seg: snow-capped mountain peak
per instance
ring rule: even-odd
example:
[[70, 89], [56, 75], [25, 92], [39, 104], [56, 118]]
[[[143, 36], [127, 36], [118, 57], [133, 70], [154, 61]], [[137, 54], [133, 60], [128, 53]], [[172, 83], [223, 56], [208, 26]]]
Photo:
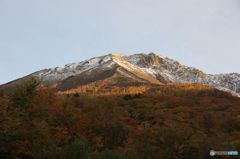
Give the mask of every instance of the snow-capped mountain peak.
[[[186, 66], [179, 63], [179, 62], [163, 56], [153, 53], [146, 54], [142, 53], [130, 55], [129, 56], [117, 53], [112, 53], [107, 55], [98, 57], [94, 57], [90, 59], [81, 62], [77, 62], [64, 65], [65, 66], [41, 70], [28, 76], [38, 77], [37, 78], [44, 83], [58, 83], [60, 82], [76, 76], [84, 78], [88, 78], [88, 81], [93, 81], [97, 79], [93, 78], [97, 73], [99, 78], [102, 74], [106, 74], [110, 76], [109, 72], [113, 73], [117, 68], [121, 68], [120, 72], [127, 76], [136, 80], [144, 81], [157, 84], [178, 83], [199, 83], [207, 85], [226, 91], [231, 92], [232, 94], [240, 96], [240, 74], [236, 73], [211, 75], [204, 72], [195, 68]], [[98, 79], [101, 79], [105, 76], [103, 76]]]

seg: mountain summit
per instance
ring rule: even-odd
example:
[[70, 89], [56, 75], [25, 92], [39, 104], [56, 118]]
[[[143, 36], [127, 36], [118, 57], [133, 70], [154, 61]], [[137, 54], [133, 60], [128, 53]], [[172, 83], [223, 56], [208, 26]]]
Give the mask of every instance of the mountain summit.
[[22, 78], [6, 84], [0, 87], [11, 87], [29, 77], [34, 77], [40, 80], [42, 84], [53, 84], [61, 90], [73, 89], [78, 87], [78, 86], [101, 80], [112, 78], [118, 79], [118, 83], [120, 84], [130, 80], [131, 81], [136, 83], [154, 84], [183, 83], [198, 83], [207, 85], [222, 90], [232, 93], [234, 95], [240, 96], [240, 74], [236, 73], [224, 74], [216, 74], [218, 75], [207, 74], [200, 70], [195, 68], [183, 65], [176, 61], [166, 57], [158, 55], [154, 53], [145, 54], [141, 53], [127, 56], [121, 54], [113, 53], [104, 56], [96, 57], [80, 62], [68, 64], [62, 67], [58, 67], [47, 69], [42, 70], [34, 73]]

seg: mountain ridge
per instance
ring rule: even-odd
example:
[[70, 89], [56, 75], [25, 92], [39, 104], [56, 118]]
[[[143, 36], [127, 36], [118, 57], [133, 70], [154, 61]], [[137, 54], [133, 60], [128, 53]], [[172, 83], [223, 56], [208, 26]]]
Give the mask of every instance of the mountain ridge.
[[[97, 80], [101, 80], [108, 77], [113, 75], [117, 72], [120, 76], [131, 78], [139, 82], [155, 84], [182, 83], [198, 83], [210, 86], [225, 91], [229, 92], [234, 95], [240, 96], [240, 74], [236, 73], [222, 74], [208, 74], [196, 68], [186, 66], [174, 60], [167, 57], [162, 56], [155, 53], [151, 53], [147, 54], [141, 53], [130, 55], [125, 55], [116, 53], [112, 53], [103, 56], [95, 57], [79, 62], [64, 65], [63, 67], [58, 67], [47, 69], [40, 70], [20, 79], [21, 81], [27, 77], [34, 77], [40, 80], [44, 84], [51, 84], [56, 83], [61, 86], [64, 83], [73, 83], [72, 88], [79, 86], [79, 85], [93, 82]], [[1, 86], [1, 87], [9, 85], [17, 82], [15, 81]]]

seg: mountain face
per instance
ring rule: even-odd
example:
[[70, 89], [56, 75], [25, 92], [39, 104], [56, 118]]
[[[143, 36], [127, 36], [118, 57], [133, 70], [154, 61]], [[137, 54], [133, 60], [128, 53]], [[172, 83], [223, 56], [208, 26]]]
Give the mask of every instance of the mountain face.
[[121, 77], [119, 83], [129, 80], [141, 83], [159, 84], [178, 83], [198, 83], [207, 85], [222, 90], [232, 93], [233, 95], [240, 96], [240, 74], [236, 73], [224, 74], [216, 74], [218, 75], [207, 74], [202, 71], [192, 67], [188, 67], [183, 65], [176, 61], [153, 53], [148, 54], [137, 54], [126, 56], [119, 54], [111, 54], [99, 57], [95, 57], [81, 62], [76, 63], [68, 64], [62, 67], [58, 67], [49, 69], [45, 69], [34, 73], [23, 78], [9, 83], [2, 86], [3, 87], [10, 87], [16, 83], [20, 83], [24, 79], [28, 77], [33, 77], [37, 78], [44, 84], [55, 84], [60, 90], [64, 90], [71, 89], [79, 87], [78, 86], [105, 79], [115, 77]]

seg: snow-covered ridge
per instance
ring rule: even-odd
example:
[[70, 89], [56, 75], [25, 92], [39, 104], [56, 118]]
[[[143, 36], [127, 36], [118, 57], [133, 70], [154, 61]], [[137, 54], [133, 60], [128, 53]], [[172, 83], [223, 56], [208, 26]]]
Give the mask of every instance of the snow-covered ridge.
[[[193, 67], [190, 67], [183, 65], [176, 61], [166, 57], [157, 55], [153, 53], [151, 53], [147, 55], [143, 54], [138, 54], [127, 57], [126, 58], [128, 61], [148, 73], [155, 77], [160, 76], [164, 78], [167, 81], [175, 83], [199, 83], [211, 86], [221, 90], [227, 91], [235, 95], [240, 96], [240, 74], [236, 73], [222, 74], [210, 75], [212, 74], [207, 74], [200, 70]], [[145, 59], [148, 59], [146, 64], [143, 63], [147, 60]], [[142, 57], [145, 56], [144, 60], [143, 61]]]
[[136, 54], [127, 56], [120, 54], [113, 53], [104, 56], [96, 57], [80, 62], [68, 64], [62, 67], [51, 68], [36, 72], [31, 75], [38, 77], [41, 81], [45, 82], [49, 82], [60, 81], [72, 76], [78, 75], [86, 71], [90, 71], [96, 68], [102, 67], [111, 69], [115, 65], [117, 65], [124, 68], [130, 72], [135, 71], [139, 71], [148, 75], [149, 75], [158, 80], [164, 80], [165, 82], [178, 83], [200, 83], [215, 87], [219, 89], [227, 91], [240, 96], [240, 74], [236, 73], [225, 74], [211, 75], [207, 74], [202, 71], [195, 68], [183, 65], [176, 61], [163, 56], [158, 55], [154, 53], [146, 54]]
[[76, 63], [67, 64], [61, 67], [57, 67], [43, 70], [35, 73], [32, 75], [38, 77], [41, 81], [45, 82], [60, 81], [65, 79], [71, 76], [78, 75], [76, 74], [81, 74], [82, 72], [90, 70], [104, 64], [107, 64], [107, 67], [111, 67], [112, 63], [112, 59], [111, 56], [107, 55], [109, 56], [104, 56], [91, 58], [91, 59]]

